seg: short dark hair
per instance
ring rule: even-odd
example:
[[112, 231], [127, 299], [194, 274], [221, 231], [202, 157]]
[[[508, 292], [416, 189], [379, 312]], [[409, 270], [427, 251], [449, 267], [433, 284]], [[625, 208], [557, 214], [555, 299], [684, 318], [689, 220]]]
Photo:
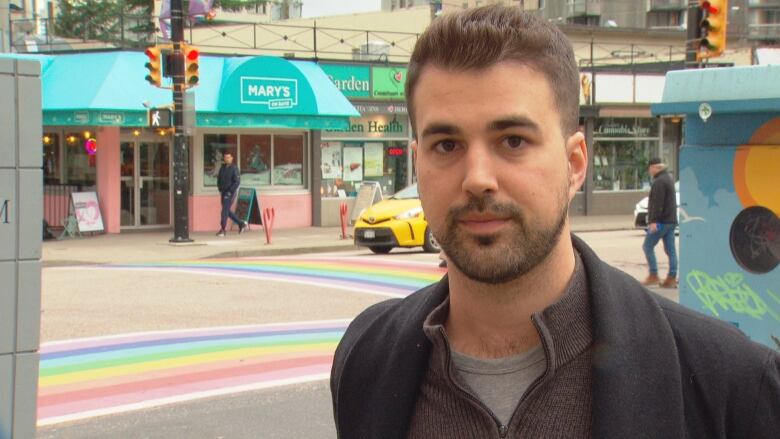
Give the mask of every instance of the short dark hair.
[[648, 166], [656, 165], [661, 164], [663, 163], [661, 159], [662, 158], [656, 157], [651, 157], [648, 162]]
[[485, 69], [504, 61], [517, 61], [541, 73], [548, 79], [561, 120], [561, 127], [565, 135], [573, 134], [579, 128], [579, 73], [571, 44], [563, 33], [554, 25], [516, 7], [493, 4], [442, 15], [434, 20], [418, 39], [410, 59], [405, 90], [408, 110], [416, 138], [413, 98], [416, 85], [425, 66], [432, 65], [437, 67], [464, 71]]

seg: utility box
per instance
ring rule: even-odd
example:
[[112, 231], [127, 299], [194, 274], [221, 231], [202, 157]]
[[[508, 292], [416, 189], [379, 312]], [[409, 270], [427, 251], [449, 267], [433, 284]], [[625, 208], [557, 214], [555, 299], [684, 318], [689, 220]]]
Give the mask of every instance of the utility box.
[[693, 309], [734, 324], [752, 339], [775, 349], [780, 349], [780, 202], [780, 66], [752, 66], [676, 71], [667, 74], [662, 103], [652, 105], [654, 115], [678, 115], [684, 118], [684, 139], [679, 158], [680, 193], [680, 302]]
[[36, 403], [38, 378], [41, 294], [41, 251], [43, 211], [42, 130], [40, 64], [36, 61], [0, 58], [0, 136], [0, 439], [15, 438], [31, 438], [36, 436]]

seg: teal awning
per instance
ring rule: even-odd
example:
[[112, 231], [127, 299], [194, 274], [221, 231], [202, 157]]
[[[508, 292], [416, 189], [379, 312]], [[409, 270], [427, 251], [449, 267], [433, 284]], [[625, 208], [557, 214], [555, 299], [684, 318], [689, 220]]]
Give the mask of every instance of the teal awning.
[[[332, 129], [349, 127], [349, 118], [360, 115], [316, 64], [267, 56], [230, 58], [200, 56], [200, 85], [194, 88], [197, 127], [210, 127]], [[53, 55], [4, 55], [15, 58], [36, 59], [41, 62], [43, 91], [43, 125], [142, 126], [147, 124], [146, 106], [155, 107], [172, 104], [172, 94], [170, 90], [153, 87], [145, 81], [147, 56], [139, 52], [106, 52], [100, 53]]]

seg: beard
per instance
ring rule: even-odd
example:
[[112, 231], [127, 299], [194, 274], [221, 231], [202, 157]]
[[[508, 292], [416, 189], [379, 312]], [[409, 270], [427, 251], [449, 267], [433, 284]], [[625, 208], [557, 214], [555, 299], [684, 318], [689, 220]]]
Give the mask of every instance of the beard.
[[[532, 226], [517, 205], [499, 203], [489, 196], [471, 198], [466, 205], [451, 208], [448, 212], [443, 233], [437, 240], [450, 261], [466, 276], [472, 280], [490, 284], [498, 284], [508, 282], [527, 274], [545, 260], [558, 242], [568, 214], [568, 203], [565, 194], [556, 199], [558, 206], [558, 215], [550, 226]], [[488, 213], [510, 220], [511, 225], [508, 233], [474, 236], [466, 234], [459, 226], [460, 218], [471, 212]]]

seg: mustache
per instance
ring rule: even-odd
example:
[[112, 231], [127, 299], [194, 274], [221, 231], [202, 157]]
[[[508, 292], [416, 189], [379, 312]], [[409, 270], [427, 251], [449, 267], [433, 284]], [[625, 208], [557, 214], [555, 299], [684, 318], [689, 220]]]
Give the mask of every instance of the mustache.
[[454, 225], [464, 216], [470, 213], [478, 213], [482, 214], [487, 213], [493, 214], [497, 216], [506, 217], [513, 221], [522, 223], [522, 212], [520, 208], [513, 204], [500, 203], [496, 201], [490, 196], [485, 196], [481, 197], [471, 197], [465, 205], [452, 207], [448, 210], [447, 221], [448, 225]]

